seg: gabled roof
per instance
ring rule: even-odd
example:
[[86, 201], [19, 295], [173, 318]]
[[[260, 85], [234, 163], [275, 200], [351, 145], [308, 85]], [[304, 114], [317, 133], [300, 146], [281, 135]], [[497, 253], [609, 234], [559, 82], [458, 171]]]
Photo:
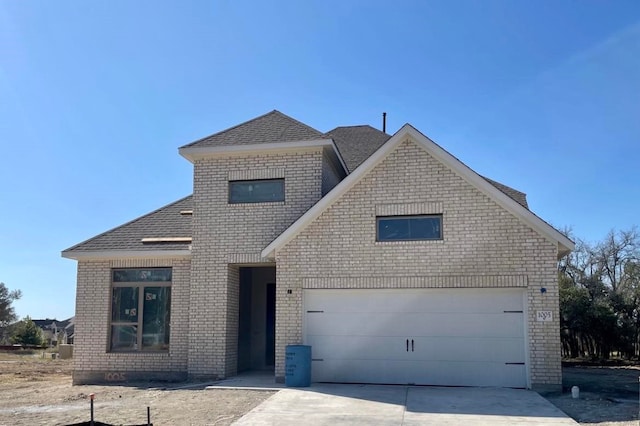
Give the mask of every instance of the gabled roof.
[[[333, 139], [350, 173], [352, 172], [384, 144], [392, 136], [383, 132], [368, 125], [361, 125], [357, 126], [346, 126], [338, 127], [324, 134]], [[489, 178], [483, 177], [483, 178], [527, 209], [528, 205], [526, 198], [526, 194]]]
[[478, 174], [409, 124], [406, 124], [397, 132], [379, 149], [335, 187], [323, 198], [306, 212], [261, 252], [263, 258], [274, 258], [276, 252], [294, 238], [339, 199], [385, 158], [403, 141], [408, 137], [422, 146], [432, 156], [465, 180], [547, 239], [557, 244], [559, 257], [563, 256], [574, 248], [574, 243], [564, 235], [529, 210], [500, 189]]
[[[303, 147], [321, 147], [341, 164], [348, 173], [357, 172], [360, 166], [377, 153], [391, 137], [387, 134], [367, 125], [338, 127], [324, 134], [275, 110], [269, 113], [185, 146], [180, 152], [188, 158], [192, 155], [226, 155], [231, 152], [256, 152], [261, 150], [296, 149]], [[180, 215], [181, 211], [193, 209], [193, 197], [189, 196], [65, 250], [61, 255], [72, 259], [132, 257], [153, 257], [185, 256], [189, 255], [189, 241], [192, 236], [191, 215]], [[496, 189], [509, 197], [527, 209], [526, 194], [487, 178], [483, 178]], [[194, 151], [186, 156], [184, 151]], [[301, 137], [310, 138], [306, 140], [300, 140]]]
[[192, 215], [180, 213], [193, 209], [193, 199], [190, 195], [136, 219], [69, 248], [62, 252], [63, 257], [75, 259], [82, 257], [89, 257], [93, 254], [102, 257], [110, 253], [114, 256], [123, 256], [127, 253], [134, 252], [140, 252], [145, 255], [154, 252], [161, 252], [167, 255], [171, 253], [188, 252], [189, 248], [189, 242], [164, 242], [144, 243], [142, 239], [154, 238], [163, 239], [173, 237], [192, 237]]
[[338, 127], [324, 134], [333, 139], [350, 173], [354, 170], [368, 158], [390, 138], [391, 136], [368, 125], [361, 125], [357, 126], [346, 126]]
[[212, 147], [232, 145], [249, 145], [314, 140], [322, 138], [322, 133], [276, 110], [274, 110], [266, 114], [196, 141], [186, 145], [180, 148], [208, 147]]

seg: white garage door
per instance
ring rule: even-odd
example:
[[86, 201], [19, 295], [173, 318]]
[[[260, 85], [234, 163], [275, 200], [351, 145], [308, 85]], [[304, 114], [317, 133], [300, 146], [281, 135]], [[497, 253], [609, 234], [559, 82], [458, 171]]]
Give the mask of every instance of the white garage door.
[[320, 382], [409, 384], [478, 386], [526, 387], [524, 323], [524, 291], [516, 289], [405, 289], [401, 290], [304, 290], [305, 312], [304, 343], [312, 346], [312, 381]]

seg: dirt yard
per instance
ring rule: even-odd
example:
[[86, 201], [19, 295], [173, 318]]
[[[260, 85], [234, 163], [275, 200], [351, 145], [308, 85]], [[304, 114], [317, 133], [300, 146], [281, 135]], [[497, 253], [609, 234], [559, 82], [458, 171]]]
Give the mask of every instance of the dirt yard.
[[[563, 387], [566, 391], [561, 395], [547, 396], [548, 400], [583, 425], [616, 426], [638, 426], [638, 407], [640, 366], [627, 366], [623, 367], [581, 366], [563, 366]], [[572, 399], [570, 391], [572, 386], [578, 386], [580, 390], [580, 399]]]
[[[40, 354], [28, 355], [6, 354], [0, 353], [0, 426], [63, 425], [88, 421], [90, 417], [89, 394], [95, 393], [95, 420], [115, 424], [144, 424], [146, 420], [146, 406], [151, 408], [151, 419], [154, 425], [229, 425], [262, 402], [274, 393], [270, 391], [230, 390], [204, 390], [205, 383], [185, 389], [185, 384], [141, 384], [137, 386], [71, 386], [71, 361], [65, 360], [42, 358]], [[601, 367], [569, 366], [563, 368], [565, 392], [561, 395], [551, 395], [546, 398], [583, 425], [616, 426], [636, 426], [638, 422], [638, 396], [640, 367]], [[581, 397], [577, 401], [571, 398], [570, 390], [571, 386], [579, 386]]]
[[275, 392], [242, 390], [204, 390], [204, 385], [186, 389], [180, 389], [184, 384], [169, 385], [165, 384], [142, 384], [138, 386], [71, 386], [71, 362], [67, 360], [42, 359], [40, 355], [0, 354], [0, 426], [65, 425], [90, 420], [89, 394], [95, 393], [95, 421], [116, 424], [146, 424], [146, 407], [150, 406], [152, 423], [156, 426], [165, 425], [229, 425], [273, 394]]

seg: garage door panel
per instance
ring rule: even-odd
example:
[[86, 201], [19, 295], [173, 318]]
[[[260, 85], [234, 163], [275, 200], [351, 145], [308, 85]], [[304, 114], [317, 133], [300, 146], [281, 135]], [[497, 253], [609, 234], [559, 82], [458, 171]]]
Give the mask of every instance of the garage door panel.
[[526, 380], [526, 373], [524, 365], [506, 365], [497, 362], [493, 363], [489, 362], [461, 362], [447, 361], [443, 362], [424, 361], [418, 362], [413, 366], [415, 373], [415, 384], [424, 383], [433, 385], [456, 386], [490, 386], [513, 387], [522, 387]]
[[365, 312], [343, 312], [337, 313], [329, 312], [308, 314], [307, 329], [307, 334], [312, 335], [326, 333], [327, 330], [331, 330], [331, 335], [341, 335], [345, 336], [352, 335], [374, 336], [378, 335], [389, 336], [405, 336], [408, 330], [414, 327], [411, 318], [399, 317], [397, 313], [376, 313], [375, 315]]
[[417, 324], [433, 324], [438, 326], [421, 328], [422, 336], [464, 336], [493, 337], [497, 336], [510, 337], [522, 337], [523, 314], [509, 314], [501, 313], [497, 314], [461, 313], [420, 313], [416, 312], [404, 313], [390, 313], [342, 312], [338, 313], [324, 312], [322, 313], [311, 313], [307, 315], [307, 334], [312, 335], [325, 333], [329, 329], [332, 335], [368, 335], [405, 336], [409, 334], [416, 334]]
[[372, 383], [383, 384], [423, 384], [447, 386], [487, 386], [522, 387], [522, 383], [526, 382], [526, 373], [524, 365], [512, 365], [506, 366], [500, 363], [453, 362], [454, 361], [439, 362], [400, 360], [386, 361], [365, 359], [359, 360], [355, 363], [337, 359], [313, 361], [313, 372], [312, 381], [317, 382]]
[[484, 362], [512, 363], [525, 361], [524, 340], [520, 338], [467, 338], [463, 339], [448, 337], [442, 337], [438, 338], [416, 338], [410, 340], [414, 340], [414, 356], [422, 360], [447, 361], [454, 361], [456, 362], [468, 360], [471, 356], [474, 361]]
[[320, 358], [324, 359], [326, 358], [346, 360], [379, 359], [389, 360], [406, 358], [408, 354], [406, 342], [409, 339], [392, 336], [309, 336], [307, 343], [312, 346], [312, 357], [315, 359]]
[[[328, 290], [307, 290], [313, 294], [311, 299], [307, 301], [305, 306], [307, 310], [330, 312], [399, 312], [403, 313], [428, 311], [436, 313], [465, 312], [490, 313], [501, 313], [505, 310], [512, 311], [521, 311], [523, 307], [522, 291], [513, 289], [460, 289], [456, 291], [464, 291], [469, 297], [461, 298], [451, 297], [451, 290], [437, 289], [429, 289], [427, 294], [421, 289], [387, 290], [389, 289], [375, 290], [377, 294], [369, 293], [364, 301], [361, 293], [368, 290]], [[395, 303], [388, 303], [391, 297]]]
[[[410, 383], [410, 372], [413, 370], [411, 361], [393, 361], [362, 359], [355, 362], [346, 361], [339, 359], [329, 359], [322, 361], [314, 361], [312, 364], [312, 381], [317, 382], [371, 383], [380, 384]], [[343, 379], [347, 376], [348, 380]]]
[[[418, 384], [526, 387], [524, 291], [520, 289], [417, 289], [395, 290], [328, 290], [305, 290], [304, 298], [306, 312], [304, 342], [311, 345], [313, 354], [312, 377], [313, 381], [330, 381], [360, 383], [413, 383]], [[413, 350], [406, 348], [407, 338], [414, 343]]]
[[522, 337], [523, 314], [516, 316], [504, 313], [492, 314], [468, 313], [462, 312], [460, 313], [412, 313], [403, 315], [402, 323], [407, 325], [406, 330], [415, 335], [416, 333], [422, 336], [445, 337], [455, 336], [462, 337], [468, 336], [487, 337]]

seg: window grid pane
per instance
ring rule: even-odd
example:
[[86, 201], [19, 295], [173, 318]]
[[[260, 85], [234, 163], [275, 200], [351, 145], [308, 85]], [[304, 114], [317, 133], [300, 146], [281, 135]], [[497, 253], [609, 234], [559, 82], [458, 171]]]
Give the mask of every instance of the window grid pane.
[[140, 269], [113, 269], [113, 282], [170, 282], [172, 279], [172, 268], [144, 268]]
[[111, 318], [112, 322], [116, 322], [137, 323], [138, 319], [138, 287], [114, 287], [112, 294], [112, 316]]
[[161, 350], [168, 349], [170, 330], [170, 301], [171, 289], [168, 287], [144, 287], [144, 297], [142, 341], [143, 349], [150, 349]]
[[111, 349], [115, 351], [128, 351], [137, 350], [137, 325], [115, 325], [111, 327]]

